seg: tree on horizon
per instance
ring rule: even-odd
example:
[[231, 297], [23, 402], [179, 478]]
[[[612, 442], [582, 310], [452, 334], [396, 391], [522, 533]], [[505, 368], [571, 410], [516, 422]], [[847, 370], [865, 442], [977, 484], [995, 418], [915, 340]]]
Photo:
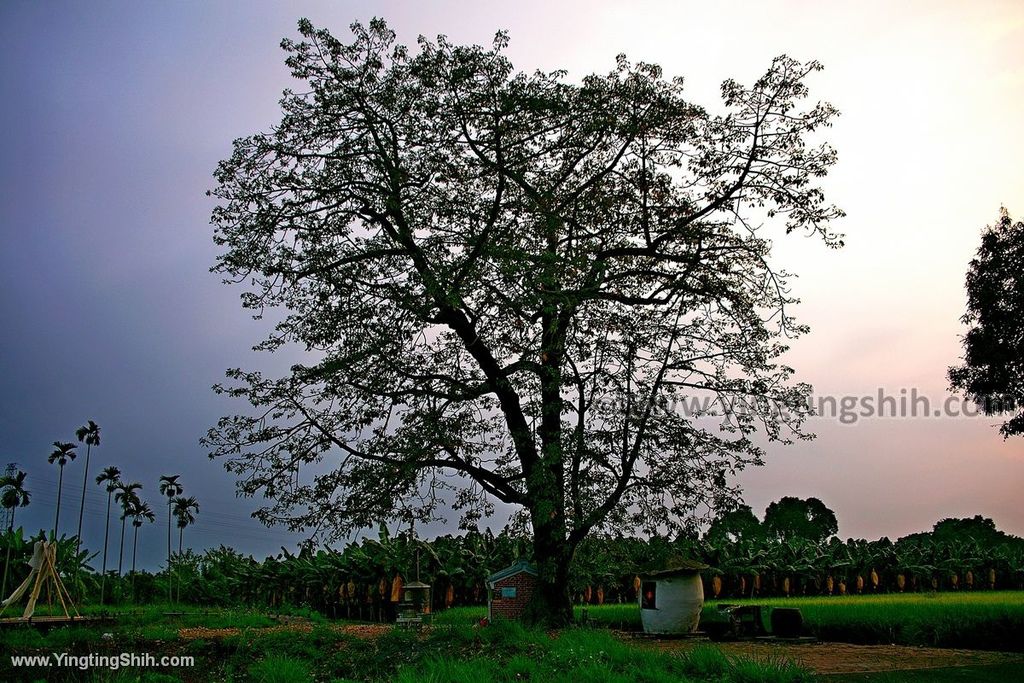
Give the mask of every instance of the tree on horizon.
[[1009, 415], [1008, 419], [999, 427], [1004, 438], [1024, 434], [1024, 221], [1014, 222], [1004, 207], [995, 225], [987, 227], [982, 233], [980, 246], [975, 257], [970, 263], [966, 279], [967, 307], [960, 321], [970, 328], [962, 338], [963, 364], [949, 368], [948, 375], [951, 389], [964, 395], [976, 403], [986, 415]]

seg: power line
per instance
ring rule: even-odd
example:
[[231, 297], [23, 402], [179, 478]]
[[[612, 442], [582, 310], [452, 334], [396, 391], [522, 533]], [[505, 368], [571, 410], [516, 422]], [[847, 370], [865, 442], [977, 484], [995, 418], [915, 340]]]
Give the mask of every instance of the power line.
[[[185, 532], [187, 538], [209, 541], [205, 546], [230, 545], [232, 540], [238, 540], [278, 546], [295, 546], [308, 537], [304, 532], [291, 531], [283, 527], [267, 527], [251, 516], [229, 512], [201, 500], [201, 509], [196, 522], [188, 527]], [[57, 499], [58, 479], [49, 469], [29, 473], [27, 485], [33, 501], [50, 506], [56, 505]], [[102, 530], [102, 521], [107, 518], [108, 493], [103, 486], [89, 485], [86, 490], [84, 514]], [[151, 500], [157, 519], [156, 524], [143, 526], [154, 530], [147, 533], [140, 533], [140, 539], [145, 538], [149, 544], [154, 537], [153, 532], [167, 524], [166, 496], [156, 495]], [[81, 500], [81, 490], [68, 483], [74, 481], [74, 477], [65, 477], [65, 486], [62, 492], [62, 504]], [[120, 509], [115, 501], [110, 508], [111, 538], [116, 539], [120, 534]], [[126, 536], [131, 536], [135, 530], [126, 527]], [[85, 531], [82, 536], [91, 535], [96, 532]]]
[[[203, 506], [196, 522], [186, 529], [186, 534], [190, 533], [205, 538], [239, 538], [243, 540], [271, 542], [277, 544], [296, 544], [303, 539], [303, 534], [280, 528], [275, 529], [263, 526], [259, 521], [249, 517], [209, 509]], [[49, 506], [55, 506], [57, 501], [57, 480], [44, 476], [33, 477], [34, 485], [29, 488], [33, 502], [42, 503]], [[87, 489], [86, 503], [84, 513], [90, 520], [105, 520], [107, 515], [107, 491]], [[111, 507], [110, 521], [115, 535], [119, 535], [120, 517], [119, 507], [115, 502]], [[66, 491], [62, 493], [62, 503], [67, 503], [69, 499], [80, 499], [80, 494]], [[166, 509], [166, 505], [159, 503], [154, 510], [166, 523], [166, 516], [158, 513]], [[46, 486], [41, 490], [39, 484]]]
[[[41, 475], [32, 476], [31, 485], [28, 489], [34, 498], [41, 497], [54, 504], [56, 503], [57, 487], [58, 481]], [[92, 511], [96, 513], [105, 514], [107, 502], [107, 492], [100, 487], [87, 489], [86, 500], [86, 511]], [[224, 520], [244, 523], [259, 522], [250, 516], [240, 515], [224, 511], [215, 507], [211, 510], [209, 502], [200, 501], [202, 506], [202, 513], [206, 515], [212, 515]], [[158, 508], [166, 508], [166, 496], [159, 496], [150, 501], [154, 506], [154, 511]], [[65, 501], [70, 497], [80, 501], [81, 492], [65, 490], [62, 495]], [[42, 482], [48, 488], [40, 490], [36, 482]], [[111, 511], [117, 511], [115, 502]]]

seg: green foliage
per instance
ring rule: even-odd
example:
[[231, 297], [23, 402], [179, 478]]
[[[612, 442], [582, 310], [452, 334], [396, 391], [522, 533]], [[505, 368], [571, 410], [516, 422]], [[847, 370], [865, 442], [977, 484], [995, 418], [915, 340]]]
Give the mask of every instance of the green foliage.
[[702, 645], [696, 647], [684, 656], [684, 664], [688, 673], [696, 677], [707, 678], [717, 678], [723, 676], [730, 667], [730, 663], [727, 657], [718, 649], [710, 646]]
[[815, 497], [805, 499], [787, 496], [769, 505], [766, 510], [763, 524], [765, 531], [785, 541], [796, 540], [804, 540], [820, 544], [838, 532], [838, 524], [835, 513]]
[[[64, 535], [57, 539], [56, 568], [64, 578], [64, 583], [72, 595], [90, 595], [98, 591], [98, 577], [92, 570], [90, 563], [97, 555], [84, 549], [76, 551], [76, 537]], [[23, 527], [7, 531], [0, 532], [0, 561], [10, 561], [6, 566], [8, 587], [17, 586], [28, 576], [30, 569], [27, 561], [31, 558], [36, 541], [49, 540], [49, 534], [41, 530], [33, 536], [27, 536]], [[18, 607], [8, 606], [5, 617]], [[45, 613], [45, 608], [41, 603], [36, 613]], [[75, 571], [80, 567], [84, 571]]]
[[[936, 524], [935, 531], [908, 536], [897, 541], [852, 539], [815, 543], [798, 537], [788, 540], [750, 533], [736, 540], [709, 531], [704, 538], [655, 536], [645, 539], [617, 536], [592, 536], [581, 544], [570, 574], [570, 589], [575, 602], [627, 605], [635, 604], [634, 579], [641, 570], [669, 566], [680, 558], [694, 558], [711, 566], [704, 574], [706, 595], [710, 598], [773, 597], [822, 595], [859, 592], [864, 594], [915, 593], [931, 591], [975, 591], [1024, 587], [1024, 540], [996, 530], [990, 520], [979, 517], [964, 520], [946, 519]], [[384, 620], [390, 615], [390, 581], [397, 575], [407, 581], [415, 578], [418, 555], [420, 578], [433, 586], [432, 612], [442, 621], [447, 606], [486, 605], [486, 576], [529, 554], [529, 539], [506, 530], [497, 535], [473, 530], [458, 536], [446, 535], [424, 542], [406, 532], [362, 539], [337, 550], [303, 548], [258, 561], [223, 546], [200, 553], [187, 550], [170, 558], [180, 603], [213, 607], [250, 606], [357, 620]], [[106, 578], [107, 604], [147, 604], [166, 600], [168, 574], [141, 571], [118, 577], [111, 571]], [[58, 567], [73, 593], [81, 592], [86, 606], [98, 603], [99, 579], [88, 564], [96, 556], [83, 549], [75, 562], [75, 538], [62, 537], [59, 542]], [[28, 539], [22, 529], [0, 534], [0, 557], [11, 551], [9, 585], [17, 585], [27, 574], [32, 545], [43, 533]], [[78, 562], [84, 571], [73, 571]]]
[[992, 519], [977, 515], [972, 518], [946, 518], [936, 523], [933, 529], [932, 538], [936, 541], [948, 543], [972, 540], [982, 547], [988, 548], [1011, 541], [1012, 537], [998, 530]]
[[1024, 307], [1024, 268], [1024, 222], [1013, 222], [1004, 208], [997, 223], [985, 230], [976, 256], [971, 262], [966, 279], [967, 309], [961, 321], [971, 327], [963, 338], [963, 365], [950, 368], [948, 375], [952, 389], [961, 392], [974, 401], [988, 415], [1007, 414], [1011, 417], [999, 428], [1004, 437], [1024, 433]]
[[779, 657], [760, 660], [738, 658], [732, 660], [732, 666], [726, 679], [734, 683], [808, 683], [817, 680], [816, 676], [789, 660]]
[[705, 535], [708, 541], [717, 545], [728, 543], [753, 542], [761, 538], [764, 532], [760, 521], [754, 514], [749, 506], [741, 505], [734, 510], [727, 511], [713, 519]]
[[[422, 632], [394, 628], [373, 639], [356, 638], [323, 624], [308, 631], [260, 631], [275, 622], [263, 614], [237, 609], [199, 611], [168, 617], [166, 606], [156, 605], [143, 609], [118, 609], [116, 625], [58, 628], [44, 634], [28, 627], [0, 632], [0, 649], [17, 652], [101, 652], [140, 651], [196, 655], [205, 677], [220, 680], [306, 681], [310, 680], [409, 681], [638, 681], [648, 683], [703, 681], [719, 683], [775, 682], [794, 683], [813, 680], [807, 671], [779, 658], [759, 661], [726, 656], [713, 646], [699, 646], [678, 655], [620, 640], [607, 629], [569, 628], [552, 635], [514, 622], [498, 622], [482, 629], [474, 624], [482, 609], [451, 610], [448, 616], [462, 615], [462, 624], [452, 619]], [[987, 593], [758, 600], [762, 604], [800, 607], [811, 631], [824, 638], [852, 641], [1009, 649], [1024, 626], [1024, 593]], [[187, 642], [178, 639], [177, 630], [191, 626], [243, 628], [238, 636]], [[592, 620], [603, 625], [620, 616], [608, 617], [629, 608], [637, 618], [637, 606], [588, 607]], [[126, 672], [99, 680], [136, 680], [141, 672]], [[0, 679], [5, 675], [8, 662], [0, 660]], [[112, 631], [112, 641], [103, 637]]]
[[[781, 662], [770, 662], [765, 665], [745, 659], [727, 657], [713, 647], [700, 647], [681, 655], [673, 655], [627, 643], [614, 637], [608, 632], [589, 629], [566, 629], [554, 636], [505, 622], [477, 630], [473, 639], [455, 638], [456, 647], [451, 646], [444, 631], [428, 637], [421, 647], [425, 655], [399, 667], [395, 681], [559, 681], [638, 682], [651, 683], [690, 681], [809, 681], [807, 671]], [[764, 667], [764, 678], [757, 678], [756, 673]]]
[[[795, 607], [800, 609], [808, 632], [822, 639], [865, 644], [895, 644], [938, 647], [954, 647], [1024, 651], [1018, 634], [1024, 631], [1024, 591], [991, 591], [987, 592], [937, 593], [785, 598], [729, 599], [728, 604], [755, 604], [771, 607]], [[641, 630], [639, 607], [635, 604], [577, 607], [577, 619], [596, 627], [632, 631]], [[475, 623], [487, 614], [485, 608], [457, 608], [440, 615], [439, 623], [455, 626]], [[711, 600], [705, 606], [703, 620], [714, 618], [719, 602]]]
[[[474, 525], [501, 500], [532, 522], [534, 557], [541, 583], [527, 614], [557, 623], [569, 617], [568, 576], [575, 548], [599, 529], [683, 530], [695, 509], [736, 500], [725, 474], [761, 460], [763, 442], [810, 438], [802, 429], [810, 390], [781, 362], [788, 340], [806, 331], [790, 317], [789, 274], [772, 266], [772, 239], [761, 223], [779, 223], [779, 233], [806, 230], [834, 248], [843, 243], [829, 226], [844, 213], [828, 202], [819, 183], [837, 159], [833, 148], [815, 139], [838, 113], [828, 103], [807, 103], [807, 79], [822, 66], [781, 56], [751, 85], [725, 81], [719, 114], [691, 102], [680, 78], [666, 78], [659, 66], [618, 57], [611, 71], [569, 81], [563, 71], [518, 73], [507, 57], [504, 33], [488, 48], [420, 38], [414, 51], [400, 44], [383, 20], [352, 24], [349, 43], [302, 20], [299, 40], [285, 39], [286, 63], [303, 86], [284, 94], [281, 121], [266, 132], [239, 138], [215, 172], [214, 240], [222, 248], [213, 270], [244, 284], [243, 307], [281, 311], [273, 333], [255, 348], [271, 352], [292, 344], [319, 351], [315, 360], [276, 377], [234, 368], [214, 391], [247, 400], [252, 410], [220, 419], [202, 442], [235, 475], [240, 493], [265, 500], [256, 517], [310, 529], [328, 543], [383, 520], [431, 519], [452, 490], [462, 529]], [[665, 408], [699, 396], [712, 399], [695, 413]]]
[[[30, 503], [31, 493], [24, 488], [26, 477], [26, 472], [20, 470], [11, 475], [0, 475], [0, 507], [7, 509], [13, 509], [19, 507], [25, 507]], [[0, 531], [7, 531], [7, 529], [0, 529]]]
[[249, 671], [251, 680], [257, 683], [303, 683], [312, 681], [309, 662], [304, 660], [291, 657], [276, 655], [270, 655], [252, 665]]
[[398, 671], [395, 680], [402, 683], [463, 683], [487, 683], [497, 680], [503, 680], [499, 676], [496, 663], [491, 660], [479, 658], [463, 661], [434, 656], [428, 658], [414, 667], [407, 667]]

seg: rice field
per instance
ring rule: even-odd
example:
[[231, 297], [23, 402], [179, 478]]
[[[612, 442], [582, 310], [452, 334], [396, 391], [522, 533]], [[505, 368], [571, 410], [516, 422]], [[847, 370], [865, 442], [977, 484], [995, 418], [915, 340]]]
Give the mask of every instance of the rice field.
[[823, 640], [833, 640], [857, 643], [888, 643], [942, 647], [1024, 651], [1024, 592], [1015, 591], [969, 592], [883, 595], [776, 599], [745, 601], [728, 601], [729, 604], [749, 603], [800, 608], [809, 632]]
[[[894, 644], [1016, 651], [1024, 651], [1024, 591], [986, 591], [982, 592], [894, 594], [855, 596], [776, 598], [745, 600], [709, 601], [705, 607], [706, 614], [714, 612], [719, 604], [757, 604], [772, 607], [798, 607], [803, 614], [806, 630], [820, 639], [863, 644]], [[592, 625], [623, 630], [640, 630], [639, 606], [632, 604], [576, 607], [577, 618]], [[486, 616], [486, 608], [456, 608], [437, 615], [437, 619], [443, 623], [475, 621]]]

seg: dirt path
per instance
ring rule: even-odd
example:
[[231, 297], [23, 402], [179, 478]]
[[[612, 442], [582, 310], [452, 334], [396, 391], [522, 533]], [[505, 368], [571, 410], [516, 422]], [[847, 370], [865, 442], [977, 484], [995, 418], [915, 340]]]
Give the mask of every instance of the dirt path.
[[[232, 627], [215, 629], [202, 627], [180, 628], [178, 633], [181, 640], [212, 639], [219, 639], [238, 635], [246, 629]], [[341, 633], [364, 639], [374, 639], [393, 628], [388, 625], [378, 625], [346, 624], [344, 625], [331, 625], [332, 629]], [[311, 623], [299, 623], [268, 627], [247, 629], [253, 633], [261, 634], [286, 631], [306, 633], [310, 632], [313, 627]]]
[[[863, 673], [1016, 663], [1024, 664], [1024, 655], [1017, 653], [954, 649], [944, 649], [887, 645], [858, 645], [830, 642], [799, 644], [743, 641], [738, 642], [712, 643], [728, 655], [740, 655], [756, 659], [788, 658], [820, 674], [845, 673]], [[667, 651], [684, 651], [709, 641], [696, 640], [635, 640], [638, 644]]]

